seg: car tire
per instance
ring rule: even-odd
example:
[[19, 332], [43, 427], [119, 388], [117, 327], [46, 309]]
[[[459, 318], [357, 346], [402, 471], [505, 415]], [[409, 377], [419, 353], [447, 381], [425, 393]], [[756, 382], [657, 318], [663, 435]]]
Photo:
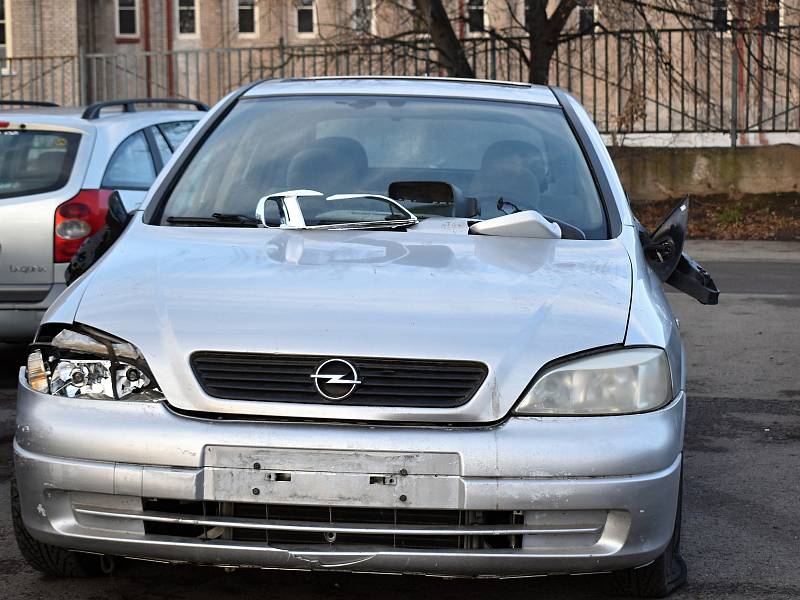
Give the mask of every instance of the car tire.
[[684, 585], [687, 580], [687, 566], [680, 552], [681, 523], [682, 517], [683, 475], [681, 464], [681, 477], [679, 488], [675, 525], [671, 539], [665, 551], [651, 563], [644, 566], [617, 572], [613, 574], [615, 591], [634, 598], [665, 598]]
[[96, 577], [110, 574], [114, 568], [114, 562], [111, 557], [75, 552], [37, 541], [31, 536], [22, 519], [20, 500], [15, 478], [11, 479], [11, 505], [13, 528], [17, 544], [24, 559], [33, 568], [47, 575], [56, 577], [83, 578]]

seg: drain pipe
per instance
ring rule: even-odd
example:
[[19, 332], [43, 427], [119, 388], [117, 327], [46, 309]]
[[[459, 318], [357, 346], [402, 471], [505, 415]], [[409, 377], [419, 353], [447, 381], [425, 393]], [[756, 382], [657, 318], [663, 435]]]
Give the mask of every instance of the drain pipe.
[[174, 0], [165, 0], [166, 20], [167, 66], [167, 97], [174, 97], [174, 81], [173, 58], [172, 53], [173, 49], [174, 23]]
[[152, 85], [151, 58], [149, 54], [151, 49], [150, 32], [150, 5], [149, 0], [142, 0], [143, 4], [142, 8], [143, 12], [143, 30], [142, 32], [144, 44], [145, 58], [146, 84], [146, 93], [147, 97], [152, 97]]

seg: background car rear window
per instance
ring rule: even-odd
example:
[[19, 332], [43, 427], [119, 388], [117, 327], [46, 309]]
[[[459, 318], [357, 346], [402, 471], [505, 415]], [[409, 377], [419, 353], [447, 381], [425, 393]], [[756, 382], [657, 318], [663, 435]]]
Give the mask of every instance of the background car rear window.
[[163, 123], [157, 126], [166, 138], [174, 151], [191, 131], [198, 121], [175, 121], [177, 122]]
[[608, 237], [601, 202], [586, 160], [560, 108], [482, 100], [377, 96], [304, 96], [242, 99], [200, 147], [174, 188], [163, 215], [209, 217], [215, 212], [253, 215], [259, 199], [265, 195], [291, 189], [313, 189], [328, 195], [338, 193], [386, 193], [392, 181], [447, 181], [478, 200], [481, 219], [503, 215], [513, 206], [521, 210], [532, 209], [579, 227], [591, 240]]
[[80, 141], [80, 134], [42, 131], [1, 130], [0, 135], [0, 198], [5, 198], [50, 192], [64, 187], [69, 180]]
[[115, 151], [107, 167], [102, 184], [102, 188], [117, 189], [147, 190], [156, 178], [156, 172], [152, 156], [144, 133], [140, 131], [126, 138]]

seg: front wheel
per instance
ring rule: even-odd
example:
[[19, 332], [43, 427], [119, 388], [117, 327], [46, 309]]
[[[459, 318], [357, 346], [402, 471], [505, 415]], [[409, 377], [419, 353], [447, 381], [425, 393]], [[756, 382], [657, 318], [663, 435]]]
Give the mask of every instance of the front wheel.
[[14, 533], [20, 552], [27, 563], [35, 569], [45, 574], [56, 577], [85, 578], [110, 574], [114, 568], [114, 563], [111, 557], [74, 552], [66, 549], [40, 542], [31, 536], [22, 519], [20, 499], [15, 478], [11, 479], [11, 508]]
[[681, 468], [681, 475], [675, 524], [672, 537], [664, 553], [648, 565], [614, 573], [613, 577], [617, 590], [628, 596], [638, 598], [665, 598], [684, 585], [687, 580], [687, 566], [680, 552], [680, 540], [681, 534], [683, 474]]

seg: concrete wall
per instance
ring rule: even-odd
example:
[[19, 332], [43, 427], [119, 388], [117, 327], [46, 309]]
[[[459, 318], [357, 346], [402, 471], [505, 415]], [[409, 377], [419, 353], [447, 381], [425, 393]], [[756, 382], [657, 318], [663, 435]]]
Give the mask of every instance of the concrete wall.
[[800, 193], [800, 146], [783, 144], [771, 146], [728, 148], [609, 148], [624, 185], [632, 201], [647, 201], [678, 197], [688, 194], [695, 196], [727, 195], [736, 198], [751, 194]]

